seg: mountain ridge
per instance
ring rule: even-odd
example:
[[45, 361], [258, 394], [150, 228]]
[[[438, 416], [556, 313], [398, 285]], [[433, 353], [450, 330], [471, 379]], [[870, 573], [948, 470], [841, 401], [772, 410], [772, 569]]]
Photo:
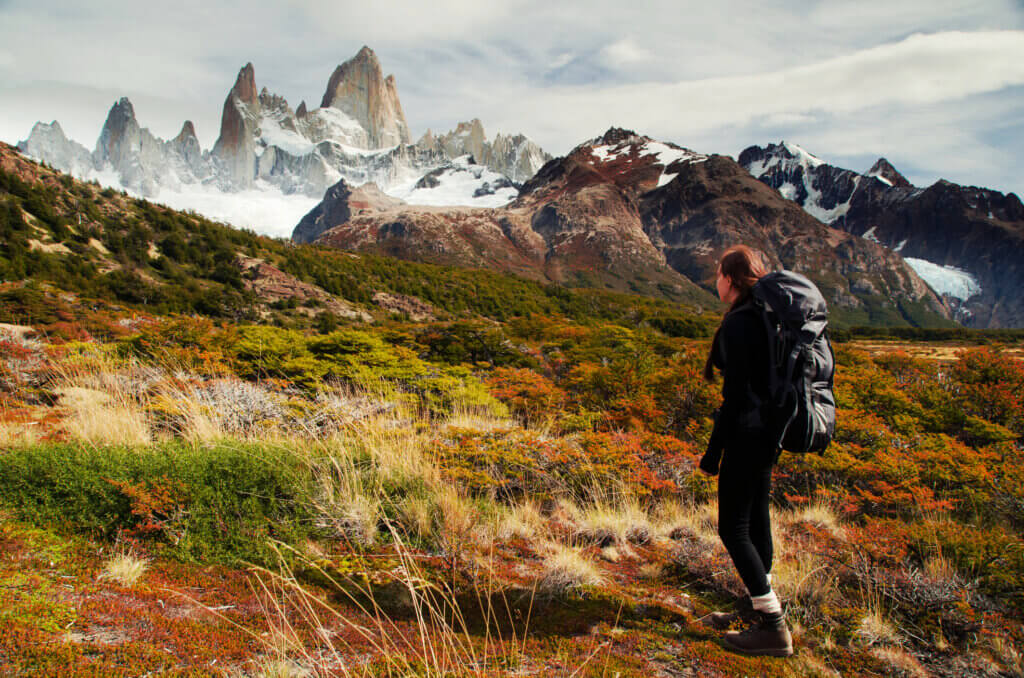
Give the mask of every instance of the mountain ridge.
[[[393, 76], [384, 76], [379, 59], [370, 48], [366, 47], [333, 70], [319, 108], [308, 110], [304, 100], [295, 111], [284, 98], [258, 86], [252, 62], [241, 67], [223, 103], [219, 136], [209, 151], [191, 142], [185, 124], [178, 138], [165, 142], [140, 125], [128, 98], [119, 99], [110, 109], [95, 152], [87, 159], [78, 144], [66, 138], [62, 131], [38, 124], [17, 147], [26, 154], [84, 178], [118, 177], [119, 187], [145, 197], [155, 198], [161, 191], [198, 187], [228, 194], [257, 189], [318, 198], [342, 177], [355, 186], [371, 181], [386, 190], [412, 184], [423, 175], [446, 166], [469, 151], [458, 143], [458, 128], [441, 136], [447, 143], [433, 146], [430, 132], [413, 145]], [[488, 142], [477, 119], [480, 139], [474, 139], [475, 161], [519, 184], [527, 179], [550, 157], [524, 134], [500, 134]], [[123, 146], [117, 141], [123, 137], [131, 141]]]
[[1024, 325], [1024, 301], [1018, 293], [1024, 283], [1024, 265], [1019, 254], [1024, 246], [1024, 206], [1014, 193], [1004, 194], [981, 187], [959, 185], [942, 179], [925, 188], [914, 186], [882, 157], [864, 174], [832, 165], [806, 154], [802, 155], [784, 142], [763, 147], [750, 146], [740, 154], [739, 161], [751, 174], [803, 208], [808, 213], [832, 227], [881, 244], [905, 257], [946, 299], [960, 321], [975, 327], [1016, 327]]
[[[839, 313], [869, 321], [888, 316], [892, 322], [944, 323], [949, 311], [898, 255], [878, 245], [826, 227], [752, 177], [730, 157], [705, 155], [614, 127], [601, 136], [582, 143], [565, 156], [548, 161], [522, 188], [519, 197], [506, 207], [489, 209], [425, 209], [409, 206], [359, 214], [352, 210], [319, 235], [315, 241], [349, 250], [372, 251], [410, 259], [471, 266], [487, 266], [561, 284], [605, 287], [672, 298], [709, 299], [717, 256], [729, 245], [742, 241], [763, 250], [773, 266], [799, 269], [814, 278]], [[325, 211], [345, 212], [335, 206], [323, 205]]]

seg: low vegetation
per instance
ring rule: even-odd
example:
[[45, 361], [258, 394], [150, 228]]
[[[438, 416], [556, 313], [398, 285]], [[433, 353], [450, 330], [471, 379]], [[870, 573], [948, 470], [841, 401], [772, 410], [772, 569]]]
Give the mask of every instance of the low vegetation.
[[[852, 675], [1018, 675], [1022, 664], [1024, 597], [1024, 369], [1015, 335], [868, 336], [852, 330], [836, 344], [838, 419], [835, 442], [824, 455], [783, 455], [776, 473], [773, 514], [777, 545], [773, 575], [800, 649], [792, 661], [731, 654], [701, 619], [743, 591], [716, 534], [715, 482], [696, 471], [720, 388], [700, 378], [714, 318], [652, 300], [551, 288], [500, 276], [294, 248], [53, 176], [49, 193], [5, 176], [4, 226], [13, 237], [89, 246], [119, 268], [58, 266], [60, 254], [31, 248], [2, 261], [0, 325], [0, 665], [11, 675], [449, 676]], [[267, 316], [233, 283], [218, 248], [263, 257], [354, 303], [366, 303], [358, 290], [414, 295], [441, 309], [438, 318], [417, 322], [377, 311], [373, 323], [324, 323], [284, 303]], [[166, 296], [132, 300], [111, 279], [112, 271], [131, 271]], [[87, 228], [67, 216], [74, 195], [107, 254], [81, 238]], [[152, 242], [178, 269], [140, 260]], [[188, 270], [181, 290], [161, 271]], [[924, 357], [921, 346], [943, 347], [944, 355]]]

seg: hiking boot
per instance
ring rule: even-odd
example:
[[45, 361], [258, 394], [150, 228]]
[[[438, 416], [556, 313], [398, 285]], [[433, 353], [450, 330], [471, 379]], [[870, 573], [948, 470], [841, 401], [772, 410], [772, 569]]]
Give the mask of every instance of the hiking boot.
[[730, 612], [717, 611], [712, 613], [705, 619], [705, 623], [709, 626], [717, 630], [727, 630], [736, 622], [756, 621], [758, 618], [753, 608], [749, 595], [737, 599], [734, 610]]
[[727, 632], [724, 637], [725, 644], [729, 647], [743, 653], [753, 655], [764, 655], [780, 657], [787, 657], [793, 654], [792, 636], [782, 614], [773, 614], [759, 613], [761, 618], [759, 623], [741, 632], [737, 631]]

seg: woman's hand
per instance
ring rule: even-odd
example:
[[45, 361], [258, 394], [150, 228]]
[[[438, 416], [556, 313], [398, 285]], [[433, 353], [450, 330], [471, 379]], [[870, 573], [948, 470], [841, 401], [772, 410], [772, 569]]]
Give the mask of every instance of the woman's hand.
[[709, 449], [702, 457], [699, 463], [699, 469], [705, 474], [709, 476], [715, 476], [718, 474], [721, 458], [721, 451], [713, 451]]

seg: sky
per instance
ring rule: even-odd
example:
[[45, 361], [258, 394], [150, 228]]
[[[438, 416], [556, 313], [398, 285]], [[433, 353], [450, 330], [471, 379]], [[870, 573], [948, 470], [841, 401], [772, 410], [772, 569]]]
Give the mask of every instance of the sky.
[[204, 149], [213, 146], [225, 97], [244, 63], [254, 64], [257, 86], [285, 96], [291, 105], [318, 106], [332, 70], [367, 44], [377, 53], [385, 72], [393, 74], [414, 140], [428, 129], [447, 131], [463, 120], [479, 117], [489, 137], [497, 132], [526, 134], [556, 156], [616, 125], [705, 153], [739, 154], [746, 146], [787, 140], [836, 165], [864, 172], [884, 155], [917, 186], [940, 179], [1023, 194], [1024, 183], [1024, 0], [804, 0], [639, 1], [419, 0], [152, 1], [104, 0], [75, 3], [46, 0], [0, 0], [0, 139], [11, 144], [27, 137], [35, 120], [58, 120], [69, 137], [93, 149], [109, 108], [121, 95], [130, 97], [140, 124], [164, 139], [176, 136], [186, 118], [192, 120]]

